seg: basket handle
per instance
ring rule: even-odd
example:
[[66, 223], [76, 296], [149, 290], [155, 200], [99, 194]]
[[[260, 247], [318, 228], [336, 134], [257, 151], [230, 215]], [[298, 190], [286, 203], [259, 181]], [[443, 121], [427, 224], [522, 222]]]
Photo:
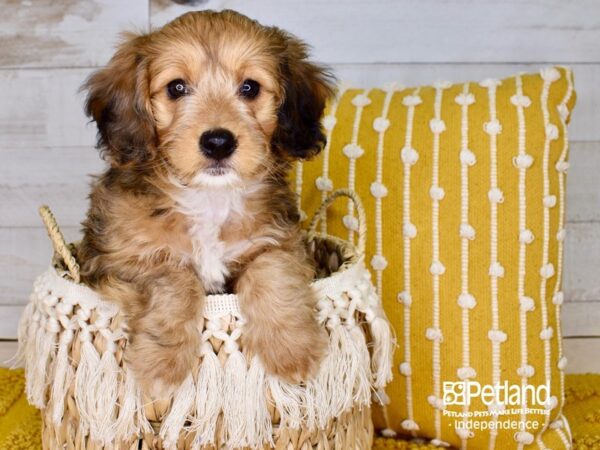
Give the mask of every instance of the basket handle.
[[364, 254], [366, 247], [366, 214], [361, 200], [356, 192], [346, 189], [339, 189], [334, 191], [323, 201], [318, 210], [314, 215], [311, 221], [308, 229], [310, 233], [315, 233], [318, 222], [322, 219], [327, 208], [339, 197], [348, 197], [354, 204], [358, 214], [358, 244], [357, 246], [360, 254]]
[[46, 228], [50, 239], [57, 254], [61, 257], [68, 269], [71, 276], [76, 283], [80, 283], [80, 268], [61, 232], [54, 216], [49, 207], [44, 205], [39, 208], [39, 213]]

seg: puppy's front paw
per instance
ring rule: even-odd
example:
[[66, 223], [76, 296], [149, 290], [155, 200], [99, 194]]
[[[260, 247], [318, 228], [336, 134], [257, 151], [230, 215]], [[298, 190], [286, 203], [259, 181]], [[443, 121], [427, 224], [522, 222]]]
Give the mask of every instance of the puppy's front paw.
[[171, 346], [166, 346], [154, 337], [148, 336], [136, 336], [127, 351], [127, 360], [144, 392], [154, 399], [164, 399], [170, 397], [191, 372], [195, 361], [194, 354], [189, 345]]
[[310, 379], [316, 375], [320, 367], [321, 362], [326, 354], [328, 341], [327, 333], [315, 322], [305, 324], [304, 326], [291, 328], [267, 329], [250, 328], [244, 331], [244, 346], [249, 353], [258, 355], [264, 365], [267, 372], [280, 377], [288, 382], [296, 384]]

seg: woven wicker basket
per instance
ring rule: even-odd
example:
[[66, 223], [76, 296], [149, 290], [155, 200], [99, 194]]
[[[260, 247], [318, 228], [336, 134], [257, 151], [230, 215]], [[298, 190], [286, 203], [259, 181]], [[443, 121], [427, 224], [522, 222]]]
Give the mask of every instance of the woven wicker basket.
[[[240, 345], [243, 323], [235, 295], [214, 295], [207, 298], [203, 321], [197, 325], [202, 337], [197, 368], [168, 401], [149, 402], [139, 390], [123, 359], [127, 344], [126, 329], [118, 308], [79, 282], [78, 265], [73, 256], [73, 245], [66, 244], [49, 210], [43, 206], [40, 211], [56, 251], [52, 267], [36, 280], [30, 302], [20, 322], [18, 362], [26, 367], [26, 392], [30, 402], [42, 410], [44, 448], [51, 449], [156, 449], [211, 449], [256, 448], [297, 449], [367, 449], [371, 447], [373, 428], [370, 412], [371, 399], [385, 398], [384, 387], [391, 377], [391, 355], [393, 344], [389, 326], [362, 258], [366, 236], [364, 211], [355, 193], [337, 190], [324, 203], [312, 222], [305, 241], [317, 262], [319, 277], [312, 285], [319, 295], [318, 318], [330, 335], [329, 352], [316, 378], [302, 385], [291, 385], [265, 373], [258, 359], [247, 360]], [[315, 233], [317, 222], [326, 207], [338, 196], [348, 196], [355, 202], [360, 224], [358, 249], [340, 239]]]

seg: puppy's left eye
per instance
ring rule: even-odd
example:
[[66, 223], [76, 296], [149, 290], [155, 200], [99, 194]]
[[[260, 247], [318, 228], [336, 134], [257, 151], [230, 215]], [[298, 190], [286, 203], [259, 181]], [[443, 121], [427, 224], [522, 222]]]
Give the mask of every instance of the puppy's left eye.
[[244, 80], [239, 89], [239, 95], [245, 98], [249, 99], [253, 99], [257, 97], [260, 91], [260, 85], [256, 80], [249, 79]]
[[176, 99], [188, 94], [188, 88], [185, 81], [181, 79], [177, 79], [170, 82], [167, 86], [167, 90], [168, 94], [171, 99]]

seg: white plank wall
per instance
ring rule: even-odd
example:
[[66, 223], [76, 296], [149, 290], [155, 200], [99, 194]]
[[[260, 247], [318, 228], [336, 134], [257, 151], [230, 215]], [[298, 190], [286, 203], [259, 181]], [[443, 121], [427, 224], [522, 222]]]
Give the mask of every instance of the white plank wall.
[[[84, 116], [79, 86], [92, 71], [107, 62], [122, 30], [148, 31], [191, 9], [236, 9], [265, 23], [280, 26], [302, 37], [313, 46], [315, 59], [330, 64], [339, 79], [360, 86], [379, 85], [392, 80], [407, 85], [426, 84], [441, 78], [456, 81], [507, 76], [519, 71], [533, 71], [550, 64], [567, 64], [574, 69], [578, 99], [571, 127], [571, 168], [568, 184], [568, 237], [566, 255], [564, 331], [571, 372], [600, 371], [600, 192], [598, 180], [600, 171], [600, 4], [597, 0], [517, 0], [505, 3], [494, 0], [261, 0], [197, 0], [194, 7], [178, 5], [169, 0], [61, 0], [0, 0], [0, 83], [3, 93], [0, 103], [0, 305], [0, 340], [15, 339], [17, 318], [28, 299], [32, 279], [49, 265], [51, 249], [37, 214], [37, 207], [44, 202], [52, 207], [68, 238], [77, 240], [79, 223], [85, 215], [88, 177], [104, 167], [93, 147], [95, 131]], [[12, 350], [14, 343], [0, 341], [0, 357]]]

